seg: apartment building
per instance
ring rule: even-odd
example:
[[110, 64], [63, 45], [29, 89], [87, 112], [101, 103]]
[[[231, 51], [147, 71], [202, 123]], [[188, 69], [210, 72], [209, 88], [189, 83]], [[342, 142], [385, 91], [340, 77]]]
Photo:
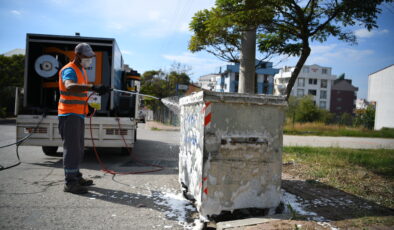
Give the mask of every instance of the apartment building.
[[353, 114], [356, 107], [356, 103], [357, 95], [358, 88], [352, 85], [352, 80], [350, 79], [345, 79], [344, 77], [335, 80], [333, 86], [332, 85], [331, 96], [330, 111], [335, 114], [340, 115], [343, 113]]
[[[255, 94], [273, 94], [274, 86], [274, 75], [280, 71], [274, 68], [272, 62], [260, 62], [256, 60], [255, 89]], [[221, 68], [221, 73], [216, 76], [216, 80], [211, 82], [216, 82], [215, 87], [214, 85], [213, 91], [222, 92], [238, 92], [239, 74], [240, 64], [235, 64], [233, 65], [227, 65]]]
[[[331, 90], [334, 80], [336, 80], [336, 75], [332, 75], [331, 70], [332, 72], [332, 67], [325, 67], [314, 64], [315, 65], [304, 65], [301, 70], [292, 90], [291, 95], [301, 97], [307, 95], [311, 95], [317, 106], [323, 109], [329, 110], [330, 108]], [[274, 78], [274, 95], [285, 95], [286, 88], [292, 73], [294, 72], [295, 67], [284, 66]]]
[[198, 85], [203, 89], [207, 90], [214, 91], [216, 84], [217, 77], [220, 77], [220, 74], [209, 74], [207, 75], [201, 76], [198, 81]]

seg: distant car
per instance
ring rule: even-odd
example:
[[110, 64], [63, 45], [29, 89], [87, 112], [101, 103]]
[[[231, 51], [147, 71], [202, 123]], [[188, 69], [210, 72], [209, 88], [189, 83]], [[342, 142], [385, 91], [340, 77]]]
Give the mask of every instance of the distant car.
[[138, 116], [139, 122], [144, 123], [145, 123], [145, 116], [146, 116], [144, 111], [140, 110], [138, 114]]

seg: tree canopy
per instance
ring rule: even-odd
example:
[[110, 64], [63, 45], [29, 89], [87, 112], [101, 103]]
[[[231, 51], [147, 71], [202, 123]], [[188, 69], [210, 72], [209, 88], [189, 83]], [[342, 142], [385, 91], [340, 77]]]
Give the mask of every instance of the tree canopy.
[[[190, 85], [190, 78], [187, 72], [189, 68], [178, 64], [174, 64], [169, 72], [165, 72], [161, 70], [152, 70], [144, 72], [141, 79], [141, 93], [158, 97], [163, 98], [171, 96], [175, 96], [176, 94], [182, 92], [177, 92], [176, 87], [177, 84], [181, 84]], [[149, 106], [153, 105], [156, 102], [147, 100], [146, 103]]]
[[362, 26], [369, 30], [378, 27], [376, 20], [378, 15], [381, 11], [378, 7], [382, 2], [392, 2], [392, 0], [279, 0], [217, 0], [214, 8], [197, 12], [190, 23], [190, 27], [193, 32], [188, 48], [193, 52], [204, 50], [224, 60], [232, 62], [240, 61], [239, 50], [243, 31], [253, 28], [257, 30], [257, 42], [259, 53], [298, 56], [298, 61], [287, 86], [286, 93], [288, 97], [302, 67], [311, 53], [310, 42], [324, 42], [330, 37], [335, 37], [340, 40], [356, 44], [356, 37], [349, 27], [354, 26]]
[[14, 55], [10, 57], [5, 56], [0, 54], [0, 99], [1, 97], [0, 104], [0, 115], [5, 116], [6, 113], [11, 114], [14, 108], [15, 92], [15, 87], [23, 87], [24, 77], [23, 78], [24, 68], [24, 55]]
[[[204, 50], [212, 54], [222, 60], [234, 63], [240, 63], [240, 56], [242, 32], [252, 29], [258, 29], [263, 22], [267, 22], [272, 16], [272, 11], [266, 7], [266, 5], [260, 1], [246, 0], [247, 1], [233, 0], [217, 0], [214, 8], [207, 10], [207, 9], [199, 11], [195, 14], [190, 23], [190, 28], [194, 33], [189, 42], [189, 51], [196, 52]], [[245, 4], [240, 3], [245, 2]]]
[[265, 25], [264, 28], [266, 33], [258, 35], [258, 46], [260, 51], [297, 56], [299, 57], [294, 71], [287, 86], [286, 93], [288, 97], [302, 67], [311, 53], [310, 42], [313, 41], [324, 42], [331, 36], [343, 41], [352, 43], [356, 43], [356, 38], [353, 31], [348, 29], [349, 26], [362, 26], [369, 30], [378, 27], [376, 20], [378, 15], [381, 11], [378, 7], [382, 2], [392, 2], [392, 0], [310, 0], [306, 1], [290, 0], [272, 0], [271, 2], [275, 15], [270, 23]]

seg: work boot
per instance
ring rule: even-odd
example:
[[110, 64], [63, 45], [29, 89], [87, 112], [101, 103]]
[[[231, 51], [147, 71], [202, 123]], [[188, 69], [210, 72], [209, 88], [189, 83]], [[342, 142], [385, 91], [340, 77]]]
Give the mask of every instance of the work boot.
[[84, 187], [82, 186], [78, 183], [72, 183], [68, 184], [65, 184], [64, 188], [64, 192], [69, 192], [75, 194], [84, 194], [88, 192], [88, 190]]
[[93, 180], [87, 179], [85, 179], [81, 177], [79, 180], [79, 185], [84, 186], [89, 186], [93, 185]]

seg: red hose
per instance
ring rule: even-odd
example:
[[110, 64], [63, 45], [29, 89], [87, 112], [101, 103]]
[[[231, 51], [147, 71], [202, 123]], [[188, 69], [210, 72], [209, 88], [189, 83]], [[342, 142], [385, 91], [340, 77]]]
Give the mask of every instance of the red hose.
[[[114, 175], [118, 174], [119, 175], [139, 174], [143, 174], [148, 173], [160, 171], [164, 169], [164, 167], [158, 165], [143, 163], [145, 162], [140, 161], [132, 156], [130, 149], [127, 144], [123, 135], [120, 131], [121, 129], [121, 125], [118, 117], [115, 118], [118, 122], [119, 128], [119, 132], [122, 137], [125, 146], [129, 152], [130, 157], [135, 161], [139, 163], [147, 166], [156, 167], [157, 169], [152, 170], [140, 171], [130, 172], [132, 171], [126, 172], [118, 172], [108, 169], [105, 165], [101, 160], [96, 148], [93, 136], [92, 129], [92, 118], [96, 111], [96, 109], [95, 108], [93, 112], [89, 117], [89, 126], [91, 138], [92, 143], [96, 158], [100, 166], [101, 170], [107, 173]], [[85, 105], [86, 106], [89, 99], [93, 94], [91, 94], [88, 98]]]

